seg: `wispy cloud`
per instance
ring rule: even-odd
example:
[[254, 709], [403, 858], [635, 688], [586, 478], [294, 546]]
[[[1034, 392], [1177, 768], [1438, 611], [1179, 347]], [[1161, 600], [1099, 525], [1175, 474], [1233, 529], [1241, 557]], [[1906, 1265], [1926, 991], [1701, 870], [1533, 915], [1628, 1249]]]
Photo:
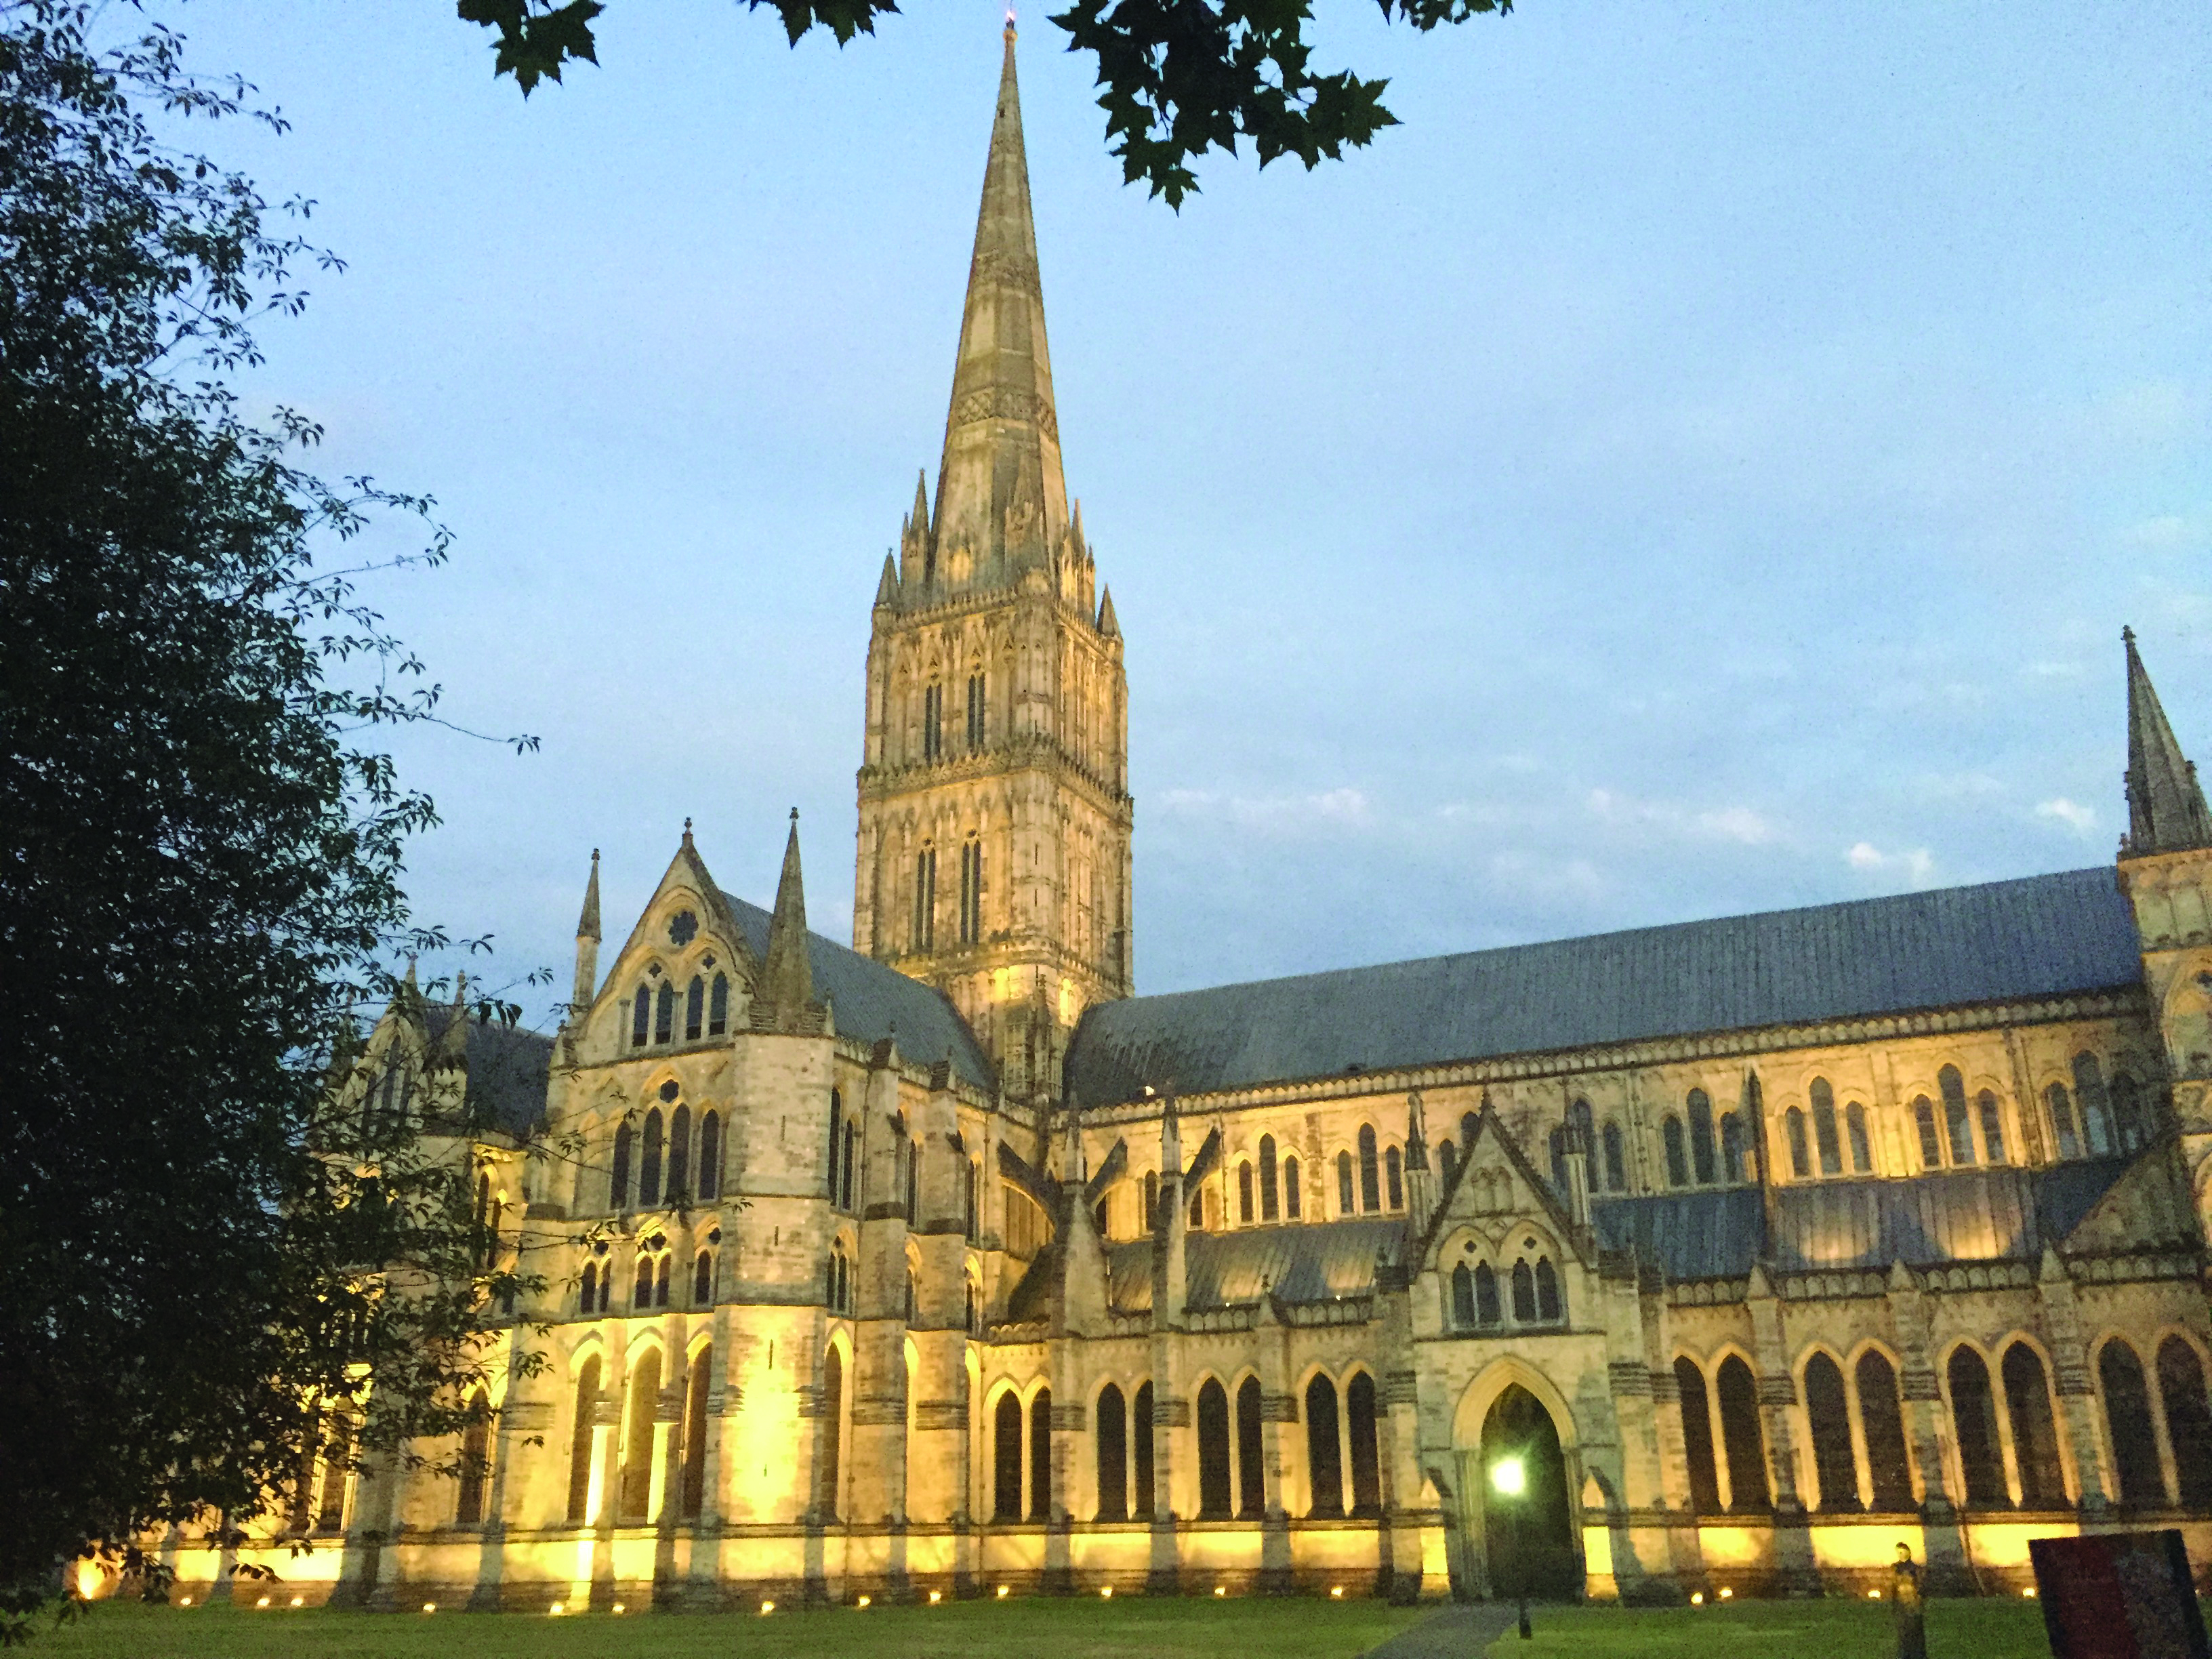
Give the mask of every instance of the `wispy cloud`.
[[1844, 854], [1846, 863], [1853, 869], [1869, 873], [1902, 877], [1906, 886], [1923, 887], [1931, 884], [1934, 878], [1934, 858], [1924, 847], [1887, 854], [1866, 841], [1855, 842]]
[[1592, 814], [1605, 821], [1625, 824], [1649, 824], [1676, 835], [1726, 841], [1746, 846], [1766, 845], [1779, 838], [1776, 825], [1755, 809], [1741, 805], [1698, 810], [1663, 800], [1643, 800], [1603, 787], [1590, 790], [1586, 801]]
[[1316, 793], [1266, 796], [1247, 796], [1208, 790], [1172, 789], [1161, 793], [1160, 811], [1188, 819], [1209, 819], [1245, 830], [1281, 836], [1314, 830], [1367, 830], [1378, 822], [1373, 804], [1364, 792], [1349, 786]]
[[2040, 802], [2033, 808], [2036, 817], [2059, 821], [2067, 825], [2078, 836], [2087, 836], [2094, 831], [2098, 819], [2094, 810], [2062, 796]]

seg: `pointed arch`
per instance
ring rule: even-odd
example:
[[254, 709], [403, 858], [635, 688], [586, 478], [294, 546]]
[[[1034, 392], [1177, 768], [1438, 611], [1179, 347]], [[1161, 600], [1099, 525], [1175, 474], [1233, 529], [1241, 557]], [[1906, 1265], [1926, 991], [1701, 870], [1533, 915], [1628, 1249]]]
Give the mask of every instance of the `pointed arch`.
[[1352, 1513], [1356, 1516], [1376, 1516], [1382, 1512], [1382, 1500], [1376, 1390], [1373, 1377], [1364, 1367], [1354, 1370], [1347, 1380], [1345, 1390], [1345, 1408], [1351, 1458]]
[[1241, 1518], [1257, 1519], [1264, 1514], [1266, 1508], [1262, 1393], [1258, 1376], [1248, 1374], [1238, 1385], [1236, 1396], [1236, 1435], [1237, 1455], [1237, 1514]]
[[714, 1351], [711, 1340], [699, 1346], [688, 1360], [683, 1446], [681, 1514], [686, 1519], [697, 1519], [703, 1511], [705, 1495], [705, 1458], [708, 1439], [708, 1395], [713, 1375]]
[[1722, 1512], [1711, 1425], [1711, 1407], [1704, 1373], [1696, 1362], [1684, 1355], [1674, 1361], [1674, 1370], [1686, 1450], [1692, 1512], [1704, 1516]]
[[721, 1182], [721, 1155], [720, 1120], [717, 1110], [709, 1108], [701, 1114], [698, 1142], [699, 1150], [698, 1197], [703, 1202], [713, 1202], [720, 1200]]
[[1097, 1479], [1097, 1518], [1102, 1521], [1121, 1521], [1128, 1518], [1127, 1461], [1127, 1412], [1122, 1390], [1110, 1380], [1100, 1389], [1094, 1407]]
[[2156, 1354], [2156, 1373], [2184, 1507], [2200, 1512], [2212, 1507], [2212, 1406], [2208, 1401], [2203, 1363], [2196, 1347], [2179, 1334], [2167, 1334], [2160, 1344]]
[[1717, 1370], [1717, 1387], [1723, 1445], [1728, 1463], [1733, 1510], [1765, 1512], [1772, 1507], [1763, 1428], [1759, 1413], [1756, 1379], [1749, 1364], [1738, 1354], [1731, 1353], [1721, 1360]]
[[2164, 1504], [2166, 1493], [2152, 1421], [2149, 1397], [2142, 1362], [2126, 1340], [2116, 1336], [2106, 1340], [2100, 1352], [2098, 1369], [2108, 1435], [2112, 1446], [2121, 1502], [2130, 1506], [2149, 1507]]
[[590, 1502], [593, 1463], [594, 1420], [599, 1402], [601, 1361], [596, 1352], [586, 1357], [578, 1366], [574, 1395], [567, 1520], [573, 1525], [589, 1524], [593, 1519]]
[[1280, 1212], [1278, 1176], [1278, 1155], [1276, 1143], [1272, 1134], [1263, 1134], [1260, 1139], [1257, 1153], [1257, 1164], [1261, 1220], [1273, 1223], [1279, 1219]]
[[1343, 1471], [1338, 1416], [1339, 1402], [1334, 1382], [1324, 1372], [1317, 1372], [1306, 1385], [1304, 1400], [1307, 1445], [1307, 1466], [1310, 1516], [1334, 1516], [1344, 1514]]
[[1030, 1518], [1037, 1521], [1051, 1520], [1054, 1498], [1051, 1444], [1052, 1394], [1048, 1387], [1038, 1389], [1030, 1404], [1029, 1464]]
[[844, 1391], [844, 1354], [842, 1343], [834, 1340], [827, 1346], [823, 1360], [820, 1406], [822, 1451], [819, 1464], [817, 1506], [822, 1516], [829, 1521], [837, 1519], [842, 1491]]
[[1856, 1511], [1862, 1508], [1858, 1492], [1857, 1464], [1851, 1437], [1849, 1406], [1843, 1373], [1833, 1356], [1816, 1348], [1806, 1360], [1803, 1370], [1802, 1392], [1812, 1446], [1820, 1510], [1825, 1512]]
[[2005, 1349], [2000, 1368], [2024, 1506], [2033, 1510], [2064, 1507], [2067, 1498], [2047, 1371], [2040, 1353], [2025, 1340], [2016, 1339]]
[[640, 1154], [639, 1203], [641, 1208], [651, 1209], [658, 1206], [660, 1199], [664, 1134], [664, 1120], [658, 1106], [648, 1110], [644, 1121]]
[[672, 1204], [690, 1193], [691, 1115], [688, 1104], [678, 1104], [674, 1109], [670, 1124], [666, 1170], [666, 1190]]
[[1869, 1346], [1859, 1358], [1853, 1370], [1867, 1451], [1874, 1510], [1887, 1513], [1905, 1513], [1915, 1509], [1911, 1458], [1903, 1421], [1901, 1396], [1897, 1370], [1885, 1353]]
[[1023, 1515], [1024, 1411], [1019, 1395], [1009, 1386], [998, 1395], [992, 1414], [994, 1519], [1000, 1522], [1018, 1522]]
[[1713, 1115], [1710, 1097], [1702, 1088], [1693, 1088], [1687, 1092], [1686, 1103], [1692, 1165], [1698, 1184], [1711, 1185], [1716, 1178], [1716, 1167]]
[[1382, 1208], [1382, 1201], [1376, 1136], [1373, 1126], [1362, 1124], [1358, 1134], [1359, 1192], [1360, 1207], [1364, 1213], [1376, 1213]]
[[1153, 1434], [1153, 1387], [1149, 1380], [1139, 1384], [1132, 1398], [1130, 1430], [1133, 1444], [1133, 1514], [1137, 1518], [1152, 1519], [1155, 1511], [1155, 1492]]

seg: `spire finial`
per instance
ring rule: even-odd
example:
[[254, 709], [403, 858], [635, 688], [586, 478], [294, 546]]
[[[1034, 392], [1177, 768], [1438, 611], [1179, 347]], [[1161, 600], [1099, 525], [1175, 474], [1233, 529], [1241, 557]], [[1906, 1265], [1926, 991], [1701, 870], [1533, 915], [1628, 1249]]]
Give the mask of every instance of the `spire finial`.
[[786, 848], [771, 923], [763, 973], [763, 998], [775, 1006], [780, 1021], [790, 1025], [813, 999], [804, 901], [796, 807], [793, 808]]
[[2128, 763], [2125, 782], [2130, 827], [2122, 844], [2122, 856], [2141, 856], [2212, 847], [2212, 814], [2194, 770], [2180, 748], [2145, 668], [2131, 629], [2123, 629], [2127, 684]]
[[599, 849], [594, 848], [592, 854], [592, 865], [583, 905], [577, 929], [577, 939], [597, 942], [600, 938], [599, 890]]

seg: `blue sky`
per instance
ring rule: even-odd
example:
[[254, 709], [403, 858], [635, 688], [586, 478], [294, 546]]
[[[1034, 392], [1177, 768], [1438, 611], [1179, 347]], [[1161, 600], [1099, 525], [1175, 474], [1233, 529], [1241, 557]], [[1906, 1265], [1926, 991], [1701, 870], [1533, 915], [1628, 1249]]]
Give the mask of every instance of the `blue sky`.
[[[2212, 21], [2200, 0], [2086, 8], [2045, 0], [1905, 8], [1543, 0], [1428, 38], [1387, 28], [1364, 0], [1322, 0], [1319, 58], [1390, 76], [1401, 128], [1314, 174], [1215, 156], [1180, 216], [1119, 183], [1082, 60], [1042, 15], [1024, 21], [1022, 86], [1066, 470], [1128, 639], [1139, 988], [1155, 990], [2104, 862], [2123, 826], [2120, 624], [2131, 620], [2186, 748], [2212, 765]], [[723, 885], [767, 900], [790, 805], [801, 808], [813, 924], [847, 936], [868, 603], [919, 468], [937, 459], [1000, 47], [994, 4], [927, 0], [842, 52], [720, 0], [614, 0], [592, 67], [523, 101], [447, 0], [156, 5], [189, 33], [196, 66], [245, 73], [295, 124], [280, 141], [234, 126], [207, 138], [270, 189], [317, 198], [314, 233], [349, 260], [300, 320], [270, 324], [254, 398], [295, 403], [327, 425], [326, 468], [435, 493], [459, 539], [452, 567], [384, 590], [388, 616], [434, 665], [455, 719], [544, 738], [532, 757], [411, 733], [398, 753], [446, 817], [410, 861], [420, 914], [499, 940], [501, 969], [565, 965], [590, 849], [603, 848], [610, 931], [626, 928], [690, 817]]]

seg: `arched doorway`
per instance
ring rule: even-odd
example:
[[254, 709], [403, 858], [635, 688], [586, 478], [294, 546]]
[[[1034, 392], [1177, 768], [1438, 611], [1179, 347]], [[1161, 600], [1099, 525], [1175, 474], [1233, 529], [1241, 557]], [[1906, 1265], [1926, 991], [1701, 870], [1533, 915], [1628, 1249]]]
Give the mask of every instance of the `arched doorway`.
[[[1498, 1396], [1485, 1418], [1481, 1437], [1482, 1508], [1486, 1550], [1493, 1593], [1504, 1597], [1524, 1592], [1533, 1596], [1577, 1599], [1583, 1588], [1583, 1567], [1572, 1530], [1565, 1467], [1557, 1428], [1548, 1411], [1529, 1390], [1513, 1383]], [[1520, 1492], [1510, 1492], [1511, 1479], [1499, 1480], [1501, 1468], [1518, 1465]]]

